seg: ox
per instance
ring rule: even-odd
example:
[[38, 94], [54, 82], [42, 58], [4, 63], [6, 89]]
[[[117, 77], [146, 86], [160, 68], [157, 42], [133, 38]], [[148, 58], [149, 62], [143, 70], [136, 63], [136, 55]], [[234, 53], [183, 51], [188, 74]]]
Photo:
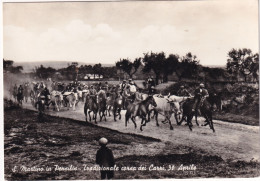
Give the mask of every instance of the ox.
[[55, 91], [55, 90], [51, 92], [50, 95], [50, 104], [51, 102], [54, 107], [54, 108], [55, 110], [55, 107], [58, 112], [62, 106], [63, 99], [63, 95], [58, 91]]
[[[78, 97], [77, 93], [70, 92], [66, 92], [63, 94], [64, 100], [65, 107], [66, 106], [67, 106], [69, 111], [69, 107], [73, 107], [73, 111], [75, 111], [75, 107], [78, 99], [77, 97]], [[66, 105], [70, 104], [69, 105], [69, 106]]]
[[[173, 113], [175, 114], [175, 118], [178, 125], [178, 120], [177, 116], [181, 114], [180, 107], [180, 105], [178, 101], [174, 99], [168, 99], [164, 97], [163, 98], [155, 96], [153, 96], [157, 105], [157, 107], [152, 109], [154, 110], [154, 114], [156, 121], [156, 125], [159, 126], [158, 119], [158, 114], [160, 114], [164, 116], [165, 120], [161, 122], [166, 123], [168, 120], [170, 127], [170, 129], [173, 130], [173, 125], [172, 127], [171, 121], [170, 119]], [[148, 116], [150, 116], [149, 114]]]

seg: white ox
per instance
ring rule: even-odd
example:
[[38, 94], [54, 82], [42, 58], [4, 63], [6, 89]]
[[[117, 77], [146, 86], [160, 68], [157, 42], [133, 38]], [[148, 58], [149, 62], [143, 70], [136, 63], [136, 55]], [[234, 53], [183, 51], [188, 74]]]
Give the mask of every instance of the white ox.
[[[69, 111], [69, 107], [72, 107], [73, 109], [73, 111], [75, 111], [75, 107], [78, 100], [78, 94], [73, 92], [65, 92], [63, 95], [65, 103], [65, 104], [67, 107]], [[67, 105], [68, 103], [69, 105], [69, 106]]]
[[[155, 116], [156, 121], [156, 125], [159, 126], [158, 119], [158, 114], [164, 115], [165, 120], [162, 122], [165, 123], [168, 121], [170, 125], [170, 129], [173, 130], [173, 127], [170, 119], [173, 113], [175, 116], [176, 121], [178, 124], [178, 115], [180, 115], [181, 114], [179, 101], [180, 103], [181, 99], [178, 98], [176, 99], [173, 97], [168, 98], [167, 96], [161, 96], [157, 94], [156, 94], [152, 97], [154, 98], [157, 105], [157, 107], [156, 108], [152, 107], [150, 112], [148, 116], [148, 122], [150, 119], [150, 115], [153, 110], [154, 112], [153, 118]], [[145, 99], [149, 96], [147, 94], [143, 94], [141, 98]]]

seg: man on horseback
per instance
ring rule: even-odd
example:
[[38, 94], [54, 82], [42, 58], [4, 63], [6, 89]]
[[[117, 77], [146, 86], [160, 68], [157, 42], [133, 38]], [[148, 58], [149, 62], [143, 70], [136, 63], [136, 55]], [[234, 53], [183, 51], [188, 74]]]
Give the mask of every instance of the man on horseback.
[[39, 83], [37, 82], [38, 83], [33, 82], [34, 86], [33, 87], [34, 92], [36, 93], [38, 91]]
[[90, 88], [89, 92], [90, 98], [91, 98], [96, 102], [97, 102], [97, 98], [96, 100], [97, 96], [97, 92], [93, 85], [91, 85]]
[[136, 90], [135, 97], [135, 102], [138, 103], [142, 101], [143, 101], [143, 99], [141, 91], [142, 91], [140, 87], [137, 92]]
[[41, 83], [39, 85], [38, 89], [41, 89], [42, 90], [46, 88], [46, 86], [43, 82], [42, 80]]
[[148, 89], [148, 94], [151, 94], [152, 92], [152, 87], [156, 86], [155, 85], [155, 83], [152, 76], [149, 76], [147, 81]]
[[209, 94], [203, 83], [201, 83], [199, 87], [199, 88], [196, 89], [194, 95], [195, 93], [194, 100], [195, 100], [194, 103], [192, 110], [192, 112], [195, 112], [195, 110], [199, 112], [200, 112], [200, 108], [203, 104], [204, 100], [208, 97], [209, 97]]
[[186, 97], [191, 97], [191, 95], [187, 89], [182, 85], [181, 87], [180, 85], [180, 89], [177, 93], [177, 96]]
[[126, 80], [122, 80], [124, 81], [120, 84], [120, 94], [122, 95], [127, 85], [126, 82]]
[[50, 93], [47, 87], [45, 87], [40, 94], [40, 96], [44, 96], [45, 98], [44, 97], [45, 105], [49, 106], [47, 105], [49, 105], [50, 97]]
[[21, 84], [18, 89], [17, 96], [18, 101], [22, 101], [23, 99], [23, 88]]
[[153, 96], [154, 94], [158, 94], [158, 93], [154, 86], [151, 86], [151, 88], [149, 92], [148, 93], [149, 96]]
[[100, 89], [97, 94], [98, 97], [102, 97], [106, 99], [107, 98], [106, 93], [103, 89], [103, 87], [100, 87]]
[[137, 89], [137, 87], [133, 81], [131, 80], [129, 84], [130, 94], [132, 95], [136, 93]]
[[71, 92], [72, 90], [72, 83], [68, 83], [70, 84], [66, 86], [66, 92]]
[[129, 100], [132, 102], [134, 101], [134, 94], [133, 97], [130, 91], [130, 85], [127, 85], [123, 92], [122, 97], [123, 97], [122, 102], [123, 100], [123, 109], [127, 108], [126, 107], [126, 101]]

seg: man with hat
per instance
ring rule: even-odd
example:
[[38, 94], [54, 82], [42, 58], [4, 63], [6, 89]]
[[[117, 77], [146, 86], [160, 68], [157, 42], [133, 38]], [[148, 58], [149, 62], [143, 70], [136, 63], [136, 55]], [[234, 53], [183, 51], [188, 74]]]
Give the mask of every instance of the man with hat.
[[148, 93], [149, 96], [153, 96], [153, 95], [158, 93], [154, 86], [151, 86], [151, 88]]
[[194, 112], [196, 111], [194, 110], [199, 111], [199, 109], [203, 103], [204, 100], [208, 97], [209, 97], [209, 93], [208, 92], [206, 88], [205, 90], [205, 86], [202, 82], [199, 86], [200, 87], [196, 89], [194, 93], [195, 94], [194, 97], [195, 100], [192, 111]]
[[142, 98], [143, 93], [142, 95], [142, 90], [140, 87], [137, 92], [136, 90], [135, 97], [135, 102], [137, 103], [141, 103], [139, 102], [143, 101], [143, 96]]
[[132, 95], [136, 93], [137, 89], [135, 83], [131, 80], [129, 83], [129, 88], [131, 96]]
[[89, 94], [92, 99], [96, 102], [97, 98], [96, 100], [97, 96], [97, 92], [93, 85], [91, 85], [89, 90]]
[[[97, 152], [96, 157], [96, 164], [97, 164], [101, 167], [101, 178], [102, 180], [108, 178], [106, 179], [110, 179], [114, 177], [114, 172], [112, 168], [114, 167], [115, 163], [113, 154], [111, 150], [106, 146], [108, 142], [108, 140], [107, 139], [103, 137], [104, 138], [99, 139], [99, 143], [101, 147]], [[102, 170], [102, 168], [103, 168], [105, 169]]]
[[135, 99], [131, 96], [130, 89], [130, 85], [127, 85], [125, 89], [123, 91], [122, 95], [123, 109], [126, 109], [127, 105], [126, 104], [127, 100], [129, 100], [133, 101]]
[[185, 85], [181, 85], [180, 88], [181, 89], [177, 92], [177, 96], [185, 96], [190, 97], [191, 95], [188, 91], [184, 86]]
[[50, 93], [47, 87], [46, 87], [41, 91], [40, 96], [44, 96], [44, 101], [46, 106], [47, 104], [47, 109], [49, 104], [50, 98]]
[[100, 88], [100, 89], [97, 94], [98, 99], [101, 98], [107, 99], [107, 97], [106, 93], [103, 89], [105, 88], [101, 87]]
[[120, 94], [122, 95], [123, 92], [127, 85], [126, 82], [126, 80], [122, 80], [124, 81], [120, 84]]

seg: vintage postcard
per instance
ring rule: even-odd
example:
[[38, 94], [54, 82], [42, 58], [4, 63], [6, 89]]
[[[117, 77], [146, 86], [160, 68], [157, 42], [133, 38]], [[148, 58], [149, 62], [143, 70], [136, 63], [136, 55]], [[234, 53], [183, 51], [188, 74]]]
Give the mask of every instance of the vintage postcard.
[[182, 179], [205, 178], [256, 178], [260, 176], [259, 83], [259, 30], [258, 15], [259, 9], [258, 0], [216, 0], [176, 1], [96, 1], [68, 2], [56, 1], [14, 2], [6, 1], [2, 2], [3, 16], [3, 66], [2, 70], [3, 82], [3, 118], [4, 180], [70, 180], [131, 179]]

